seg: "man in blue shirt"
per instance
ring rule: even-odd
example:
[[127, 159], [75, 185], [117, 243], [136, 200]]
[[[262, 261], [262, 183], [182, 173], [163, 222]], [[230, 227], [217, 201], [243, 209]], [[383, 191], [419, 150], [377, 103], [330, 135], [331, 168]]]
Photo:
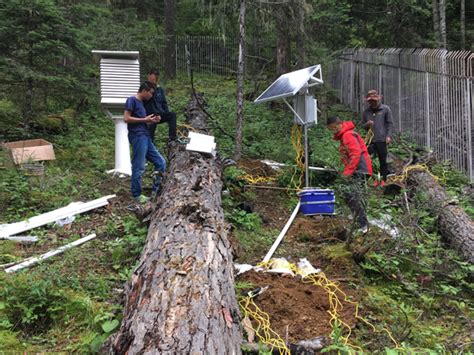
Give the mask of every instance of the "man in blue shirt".
[[145, 82], [139, 88], [137, 94], [128, 98], [125, 104], [124, 120], [127, 124], [129, 141], [132, 146], [132, 163], [131, 192], [134, 199], [141, 203], [147, 202], [149, 198], [143, 195], [141, 185], [142, 177], [145, 171], [145, 164], [146, 160], [150, 161], [154, 165], [155, 175], [155, 179], [152, 190], [154, 194], [157, 192], [161, 181], [161, 176], [166, 168], [166, 162], [153, 143], [151, 139], [148, 124], [155, 124], [160, 121], [160, 117], [154, 114], [147, 115], [143, 102], [150, 99], [153, 95], [155, 90], [153, 83]]
[[153, 140], [157, 124], [168, 123], [168, 129], [169, 133], [168, 142], [174, 141], [177, 139], [176, 130], [176, 112], [170, 112], [168, 106], [163, 88], [159, 84], [159, 71], [156, 69], [151, 69], [148, 74], [147, 80], [155, 85], [155, 89], [153, 97], [149, 100], [144, 103], [147, 114], [155, 114], [160, 116], [160, 121], [155, 123], [150, 124], [149, 127], [151, 138]]

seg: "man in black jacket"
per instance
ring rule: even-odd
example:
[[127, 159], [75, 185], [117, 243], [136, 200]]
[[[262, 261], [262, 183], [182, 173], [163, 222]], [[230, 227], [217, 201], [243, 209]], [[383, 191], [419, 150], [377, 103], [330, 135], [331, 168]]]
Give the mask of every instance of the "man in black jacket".
[[392, 142], [392, 130], [393, 124], [392, 113], [390, 107], [381, 103], [382, 97], [376, 90], [369, 90], [365, 98], [369, 106], [363, 113], [362, 118], [363, 127], [367, 130], [371, 130], [373, 134], [372, 140], [368, 148], [370, 154], [377, 154], [380, 164], [380, 172], [383, 180], [379, 185], [384, 186], [389, 171], [388, 170], [387, 158], [388, 152], [387, 145]]
[[150, 135], [153, 141], [157, 124], [160, 124], [166, 122], [169, 126], [169, 133], [168, 142], [174, 141], [177, 139], [176, 130], [176, 112], [170, 112], [168, 106], [163, 88], [159, 84], [159, 70], [155, 69], [151, 69], [148, 74], [147, 81], [155, 85], [155, 89], [153, 97], [149, 100], [145, 102], [145, 107], [147, 115], [155, 114], [161, 117], [160, 121], [157, 123], [153, 123], [149, 125]]

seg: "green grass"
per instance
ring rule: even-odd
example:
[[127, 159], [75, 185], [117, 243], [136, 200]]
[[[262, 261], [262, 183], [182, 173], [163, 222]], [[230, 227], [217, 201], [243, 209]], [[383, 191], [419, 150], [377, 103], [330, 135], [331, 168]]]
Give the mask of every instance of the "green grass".
[[[147, 230], [138, 220], [124, 211], [93, 217], [89, 214], [78, 217], [74, 225], [83, 229], [61, 230], [46, 226], [30, 232], [41, 239], [37, 246], [23, 247], [11, 242], [0, 241], [0, 263], [6, 263], [52, 249], [93, 231], [98, 235], [98, 239], [17, 274], [0, 274], [0, 351], [32, 352], [59, 351], [88, 353], [97, 351], [106, 337], [116, 330], [121, 319], [120, 293], [136, 264], [145, 241]], [[361, 312], [380, 328], [385, 327], [402, 340], [404, 349], [415, 352], [418, 348], [441, 352], [465, 348], [468, 320], [473, 318], [471, 276], [473, 269], [448, 248], [436, 231], [436, 219], [427, 212], [422, 203], [408, 215], [399, 197], [385, 197], [370, 189], [368, 198], [369, 214], [375, 218], [388, 213], [403, 232], [399, 239], [357, 241], [363, 246], [375, 241], [362, 264], [356, 265], [351, 258], [350, 251], [342, 243], [319, 247], [325, 257], [355, 270], [353, 286], [365, 295], [361, 301]], [[40, 179], [28, 178], [12, 166], [5, 151], [0, 151], [0, 223], [15, 222], [78, 200], [88, 200], [112, 193], [128, 193], [129, 184], [104, 173], [114, 165], [114, 126], [108, 118], [95, 107], [81, 113], [62, 134], [46, 134], [41, 136], [54, 144], [57, 159], [46, 163], [45, 175]], [[294, 165], [295, 154], [291, 144], [292, 113], [283, 105], [258, 104], [245, 101], [244, 152], [245, 157], [270, 159]], [[238, 169], [227, 169], [226, 186], [233, 194], [223, 199], [226, 220], [234, 226], [233, 234], [238, 240], [242, 250], [240, 262], [261, 260], [279, 232], [265, 226], [258, 214], [245, 212], [236, 207], [239, 203], [256, 199], [251, 193], [242, 193]], [[232, 135], [235, 127], [235, 81], [227, 78], [195, 75], [196, 90], [204, 93], [213, 122], [208, 125], [214, 130], [221, 156], [231, 156], [233, 151], [233, 140], [222, 134], [218, 127]], [[352, 112], [326, 98], [327, 91], [318, 92], [321, 97], [321, 124], [310, 129], [311, 162], [315, 165], [341, 168], [338, 145], [323, 126], [327, 115], [337, 114], [344, 118], [352, 117]], [[171, 109], [177, 112], [179, 122], [184, 123], [184, 109], [190, 97], [190, 86], [188, 77], [182, 77], [164, 84]], [[371, 352], [394, 347], [387, 336], [361, 324], [354, 331], [354, 342]], [[453, 196], [458, 196], [466, 183], [465, 178], [445, 164], [434, 167], [434, 172]], [[312, 173], [311, 181], [312, 186], [329, 187], [338, 190], [342, 183], [334, 174]], [[279, 186], [288, 186], [291, 179], [291, 170], [278, 177]], [[296, 196], [289, 196], [285, 202], [289, 216], [297, 201]], [[158, 137], [167, 137], [167, 125], [158, 125]], [[468, 201], [461, 199], [460, 204], [473, 216], [473, 210]], [[236, 284], [237, 292], [253, 287], [246, 284]], [[158, 138], [158, 146], [163, 150], [165, 139]], [[341, 202], [340, 211], [348, 213]], [[417, 223], [423, 230], [416, 229], [412, 223]], [[412, 196], [421, 202], [423, 196]]]

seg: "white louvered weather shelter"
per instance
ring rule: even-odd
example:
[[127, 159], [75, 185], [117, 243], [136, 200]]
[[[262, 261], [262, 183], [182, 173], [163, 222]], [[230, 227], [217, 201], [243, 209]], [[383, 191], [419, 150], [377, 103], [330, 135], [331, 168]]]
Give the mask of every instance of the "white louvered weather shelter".
[[123, 119], [124, 105], [127, 98], [137, 93], [140, 83], [139, 51], [116, 51], [92, 50], [93, 55], [100, 60], [100, 79], [101, 105], [104, 111], [113, 121], [115, 125], [115, 168], [107, 172], [119, 175], [131, 175], [131, 170], [130, 149], [127, 135], [128, 135], [127, 125]]

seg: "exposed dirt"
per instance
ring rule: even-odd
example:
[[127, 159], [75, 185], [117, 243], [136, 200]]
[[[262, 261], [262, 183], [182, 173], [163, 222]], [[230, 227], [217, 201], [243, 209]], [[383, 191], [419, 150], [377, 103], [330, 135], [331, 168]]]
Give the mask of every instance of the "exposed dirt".
[[286, 205], [285, 201], [287, 201], [289, 197], [288, 193], [284, 191], [263, 189], [247, 188], [255, 194], [255, 200], [251, 202], [251, 204], [253, 211], [259, 214], [265, 227], [270, 228], [281, 229], [285, 224], [291, 214], [291, 210]]
[[293, 222], [287, 234], [287, 239], [296, 242], [310, 242], [314, 243], [333, 242], [338, 242], [346, 240], [346, 231], [344, 227], [349, 221], [340, 217], [322, 216], [307, 217], [303, 216], [298, 216]]
[[[256, 287], [270, 286], [266, 291], [254, 298], [255, 303], [265, 312], [269, 315], [271, 327], [276, 332], [285, 340], [287, 332], [290, 342], [310, 339], [319, 336], [327, 336], [331, 333], [330, 316], [328, 312], [330, 308], [328, 294], [322, 287], [303, 283], [300, 277], [291, 278], [277, 274], [249, 271], [239, 276], [238, 280], [252, 283]], [[343, 294], [338, 294], [344, 307], [340, 312], [340, 318], [352, 328], [356, 322], [354, 305], [343, 301]], [[346, 296], [354, 296], [354, 292], [341, 287]]]
[[249, 174], [253, 176], [269, 177], [273, 177], [278, 174], [278, 171], [272, 168], [259, 160], [243, 159], [238, 161], [238, 166]]
[[[303, 283], [300, 277], [295, 278], [273, 274], [251, 271], [238, 276], [237, 281], [250, 282], [254, 288], [268, 286], [268, 290], [254, 299], [256, 304], [269, 315], [271, 327], [284, 339], [288, 336], [290, 343], [322, 336], [328, 337], [332, 330], [330, 322], [328, 292], [319, 286]], [[350, 225], [349, 219], [338, 216], [305, 216], [301, 214], [297, 216], [274, 255], [274, 257], [284, 257], [295, 264], [301, 258], [307, 258], [314, 267], [321, 268], [332, 282], [338, 280], [340, 289], [354, 300], [359, 299], [356, 291], [350, 288], [348, 282], [353, 281], [355, 269], [351, 254], [342, 243], [347, 237], [346, 226]], [[266, 229], [281, 230], [289, 218], [292, 212], [289, 202], [294, 192], [289, 191], [246, 187], [255, 194], [255, 199], [250, 202], [253, 211], [259, 214]], [[259, 161], [242, 161], [238, 163], [246, 171], [253, 175], [264, 176], [274, 176], [276, 172]], [[356, 324], [354, 305], [343, 301], [343, 308], [339, 315], [345, 323], [352, 327]], [[265, 255], [268, 250], [263, 248], [255, 255]], [[239, 260], [239, 262], [256, 262], [253, 260]], [[338, 298], [345, 299], [341, 293]]]

